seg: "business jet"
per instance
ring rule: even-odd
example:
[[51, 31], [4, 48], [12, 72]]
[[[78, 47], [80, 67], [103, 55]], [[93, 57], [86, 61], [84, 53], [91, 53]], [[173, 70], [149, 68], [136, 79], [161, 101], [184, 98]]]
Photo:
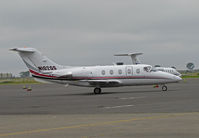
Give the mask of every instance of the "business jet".
[[[182, 76], [181, 73], [178, 72], [175, 68], [171, 67], [154, 67], [153, 70], [156, 70], [165, 72], [181, 77]], [[114, 56], [130, 56], [132, 60], [132, 63], [135, 64], [141, 64], [141, 63], [137, 57], [138, 56], [144, 54], [142, 53], [130, 53], [128, 54], [117, 54]]]
[[100, 66], [83, 66], [79, 67], [65, 66], [59, 65], [54, 62], [46, 57], [42, 55], [42, 53], [37, 50], [33, 48], [13, 48], [9, 50], [18, 52], [24, 62], [28, 68], [33, 77], [38, 81], [42, 81], [62, 84], [67, 85], [71, 85], [87, 87], [94, 87], [94, 94], [101, 94], [101, 88], [114, 87], [126, 86], [147, 85], [162, 85], [162, 90], [167, 92], [167, 88], [166, 84], [171, 83], [176, 83], [182, 80], [179, 76], [167, 73], [161, 71], [153, 70], [151, 65], [144, 64], [130, 65], [122, 65], [118, 66], [114, 65]]
[[173, 74], [180, 77], [182, 76], [182, 74], [178, 72], [175, 68], [171, 67], [154, 67], [154, 69], [165, 72]]

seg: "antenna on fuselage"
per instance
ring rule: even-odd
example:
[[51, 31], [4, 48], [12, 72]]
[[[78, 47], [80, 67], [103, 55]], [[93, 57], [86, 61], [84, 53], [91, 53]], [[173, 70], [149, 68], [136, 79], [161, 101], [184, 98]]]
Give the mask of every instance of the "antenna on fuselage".
[[138, 56], [144, 54], [142, 53], [131, 53], [127, 54], [116, 54], [113, 56], [130, 56], [132, 60], [133, 64], [140, 64], [140, 62], [137, 57]]

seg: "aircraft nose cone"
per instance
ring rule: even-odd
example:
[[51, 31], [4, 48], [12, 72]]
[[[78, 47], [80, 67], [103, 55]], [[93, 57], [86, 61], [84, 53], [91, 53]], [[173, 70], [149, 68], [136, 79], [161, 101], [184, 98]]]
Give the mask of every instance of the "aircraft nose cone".
[[181, 77], [177, 76], [176, 76], [173, 78], [177, 81], [181, 81], [183, 79]]

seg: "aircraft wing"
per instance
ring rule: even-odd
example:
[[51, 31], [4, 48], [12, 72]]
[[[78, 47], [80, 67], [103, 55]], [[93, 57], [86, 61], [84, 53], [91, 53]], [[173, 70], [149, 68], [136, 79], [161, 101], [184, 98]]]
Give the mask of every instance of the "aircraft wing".
[[118, 80], [82, 80], [82, 82], [87, 82], [91, 85], [94, 86], [103, 87], [107, 87], [116, 86], [122, 83]]
[[71, 79], [72, 78], [72, 74], [65, 74], [67, 75], [58, 76], [57, 78], [66, 80], [67, 79]]
[[127, 54], [116, 54], [113, 56], [130, 56], [132, 60], [133, 64], [140, 64], [140, 62], [137, 57], [138, 56], [144, 54], [142, 53], [131, 53]]
[[67, 72], [63, 70], [57, 70], [59, 71], [55, 71], [51, 74], [54, 76], [57, 76], [57, 78], [64, 79], [71, 79], [72, 77], [72, 72]]

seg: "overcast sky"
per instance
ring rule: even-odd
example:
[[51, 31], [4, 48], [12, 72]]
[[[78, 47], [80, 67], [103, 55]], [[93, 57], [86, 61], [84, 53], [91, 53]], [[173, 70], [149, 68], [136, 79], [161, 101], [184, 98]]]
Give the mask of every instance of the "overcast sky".
[[0, 0], [0, 72], [12, 72], [16, 73], [27, 70], [24, 64], [17, 54], [7, 50], [13, 47], [33, 47], [39, 49], [44, 54], [58, 63], [65, 65], [102, 65], [111, 64], [117, 61], [123, 61], [126, 63], [131, 63], [130, 58], [124, 57], [114, 57], [113, 55], [117, 53], [143, 52], [145, 54], [139, 58], [144, 63], [154, 65], [159, 64], [163, 66], [175, 66], [180, 69], [184, 69], [187, 62], [194, 62], [197, 68], [199, 68], [199, 0]]

